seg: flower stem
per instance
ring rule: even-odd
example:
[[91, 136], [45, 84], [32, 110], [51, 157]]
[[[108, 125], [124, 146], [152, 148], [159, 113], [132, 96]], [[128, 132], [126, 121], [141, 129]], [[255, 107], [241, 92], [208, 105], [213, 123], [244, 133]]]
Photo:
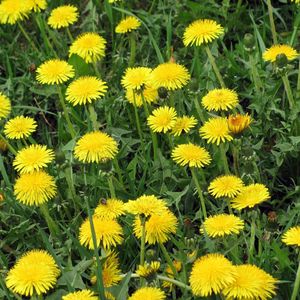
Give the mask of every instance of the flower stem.
[[277, 36], [276, 31], [274, 20], [273, 13], [273, 8], [271, 2], [271, 0], [267, 0], [268, 12], [270, 23], [272, 35], [273, 40], [274, 44], [278, 44]]
[[224, 143], [222, 143], [218, 146], [220, 147], [219, 150], [220, 148], [221, 159], [222, 161], [225, 174], [229, 174], [230, 172], [227, 159], [226, 153], [224, 145]]
[[141, 238], [140, 255], [140, 265], [143, 266], [145, 261], [145, 223], [146, 219], [145, 221], [145, 216], [140, 216], [141, 226], [142, 227], [141, 234]]
[[60, 230], [56, 223], [55, 222], [50, 215], [47, 204], [45, 203], [39, 206], [41, 212], [45, 219], [50, 232], [52, 236], [56, 237], [60, 235]]
[[178, 274], [178, 273], [168, 253], [164, 245], [162, 244], [164, 243], [159, 243], [160, 248], [166, 260], [172, 271], [173, 275], [177, 276]]
[[291, 300], [296, 300], [298, 293], [298, 292], [300, 285], [300, 257], [298, 258], [299, 262], [297, 272], [294, 284], [293, 292], [292, 293]]
[[234, 172], [236, 176], [239, 176], [239, 163], [238, 165], [239, 157], [239, 149], [235, 143], [233, 143], [232, 146], [232, 152], [233, 162], [233, 166]]
[[256, 63], [252, 54], [250, 52], [249, 56], [249, 60], [251, 71], [252, 76], [254, 84], [257, 93], [261, 91], [263, 86], [260, 78], [259, 75], [257, 68]]
[[200, 120], [202, 123], [203, 124], [205, 123], [205, 119], [203, 115], [202, 110], [199, 104], [198, 99], [197, 100], [198, 95], [194, 96], [196, 97], [193, 97], [194, 104], [198, 115], [200, 119]]
[[252, 212], [254, 213], [250, 215], [252, 220], [251, 223], [250, 236], [249, 247], [249, 251], [248, 256], [249, 254], [248, 261], [249, 263], [253, 263], [254, 250], [255, 246], [256, 227], [256, 216], [255, 211]]
[[137, 109], [135, 97], [135, 93], [133, 90], [134, 109], [135, 116], [137, 128], [138, 130], [138, 132], [140, 139], [142, 147], [143, 154], [145, 155], [145, 149], [143, 140], [143, 136], [141, 128], [139, 115]]
[[112, 179], [112, 176], [108, 175], [107, 179], [109, 187], [110, 193], [112, 198], [116, 198], [116, 195]]
[[1, 133], [0, 135], [0, 139], [2, 139], [6, 144], [9, 150], [15, 155], [17, 154], [17, 151], [8, 141]]
[[27, 33], [26, 31], [20, 22], [17, 22], [18, 26], [25, 38], [34, 50], [34, 51], [39, 52], [38, 48], [37, 47], [34, 42]]
[[289, 103], [290, 109], [293, 109], [295, 105], [295, 102], [292, 92], [289, 80], [286, 73], [282, 77], [283, 82], [284, 84], [285, 92], [286, 92]]
[[166, 281], [178, 286], [179, 287], [180, 287], [186, 290], [191, 291], [191, 287], [185, 284], [180, 281], [176, 280], [172, 278], [166, 277], [168, 276], [157, 275], [157, 277], [159, 280]]
[[89, 116], [92, 123], [93, 130], [97, 130], [99, 129], [99, 125], [97, 121], [97, 114], [94, 108], [90, 103], [88, 106]]
[[136, 50], [136, 43], [135, 36], [134, 32], [131, 32], [130, 35], [130, 54], [129, 63], [129, 67], [132, 67], [133, 66], [135, 62]]
[[68, 27], [66, 27], [66, 31], [69, 38], [72, 43], [74, 40], [74, 39]]
[[299, 99], [300, 97], [300, 60], [299, 58], [299, 62], [298, 77], [297, 83], [296, 94], [296, 99]]

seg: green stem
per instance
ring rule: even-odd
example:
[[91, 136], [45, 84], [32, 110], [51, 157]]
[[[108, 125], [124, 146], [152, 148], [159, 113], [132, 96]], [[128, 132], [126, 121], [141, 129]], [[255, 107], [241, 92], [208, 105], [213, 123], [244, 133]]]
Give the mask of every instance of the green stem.
[[233, 143], [232, 145], [232, 149], [233, 165], [235, 175], [239, 177], [239, 150], [237, 146]]
[[107, 178], [108, 183], [111, 196], [111, 198], [116, 198], [116, 195], [112, 179], [112, 176], [109, 175]]
[[136, 45], [135, 34], [136, 33], [132, 32], [130, 34], [130, 54], [129, 63], [129, 67], [132, 67], [133, 66], [135, 62], [136, 50]]
[[69, 29], [69, 27], [66, 27], [66, 31], [69, 38], [72, 43], [74, 40], [74, 39]]
[[270, 23], [272, 35], [273, 41], [274, 44], [278, 44], [277, 36], [276, 31], [274, 20], [273, 13], [273, 8], [271, 2], [271, 0], [267, 0], [268, 12]]
[[259, 75], [254, 58], [252, 54], [250, 52], [249, 56], [249, 60], [251, 71], [252, 76], [255, 88], [257, 92], [259, 92], [261, 91], [263, 86], [260, 78]]
[[298, 13], [295, 21], [292, 35], [290, 41], [290, 45], [293, 46], [298, 32], [298, 28], [300, 24], [300, 11], [298, 8]]
[[221, 156], [221, 159], [222, 161], [225, 174], [229, 174], [230, 173], [227, 159], [224, 143], [220, 143], [219, 147]]
[[227, 199], [227, 203], [228, 209], [230, 214], [233, 214], [233, 212], [230, 201], [231, 200]]
[[97, 114], [93, 106], [94, 105], [89, 104], [88, 106], [89, 116], [92, 123], [93, 129], [94, 130], [99, 130], [99, 123], [97, 121]]
[[299, 62], [298, 75], [297, 85], [296, 92], [296, 99], [300, 99], [300, 60], [299, 58]]
[[122, 175], [122, 171], [119, 165], [117, 158], [114, 158], [113, 161], [113, 165], [116, 172], [118, 176], [118, 179], [122, 186], [125, 192], [125, 189], [126, 191], [124, 184], [123, 178]]
[[173, 91], [170, 91], [169, 95], [170, 107], [171, 107], [175, 108], [175, 104], [174, 93]]
[[295, 102], [292, 92], [289, 80], [286, 73], [282, 77], [283, 82], [284, 84], [285, 92], [286, 92], [289, 103], [290, 109], [293, 109], [295, 105]]
[[162, 244], [164, 243], [159, 243], [160, 248], [166, 260], [172, 271], [174, 276], [177, 276], [178, 274], [178, 273], [168, 253], [164, 245]]
[[20, 22], [17, 22], [18, 26], [25, 38], [34, 50], [34, 51], [39, 52], [39, 51], [37, 47], [34, 42], [27, 33]]
[[145, 262], [145, 220], [146, 222], [145, 216], [140, 216], [141, 225], [142, 227], [141, 234], [141, 238], [140, 255], [140, 265], [143, 266]]
[[56, 237], [60, 235], [60, 233], [61, 233], [59, 228], [55, 222], [50, 215], [47, 204], [45, 203], [39, 206], [41, 212], [45, 219], [50, 232], [52, 236]]
[[169, 282], [173, 284], [186, 290], [191, 291], [191, 287], [185, 284], [180, 281], [176, 280], [175, 279], [160, 275], [157, 275], [157, 278], [160, 280]]
[[205, 119], [200, 106], [198, 99], [197, 100], [198, 95], [195, 95], [195, 97], [193, 97], [194, 104], [199, 117], [202, 124], [206, 123], [205, 122]]
[[101, 78], [101, 75], [97, 66], [97, 63], [95, 62], [94, 61], [93, 65], [95, 72], [98, 78]]
[[250, 236], [249, 247], [249, 254], [248, 261], [249, 263], [253, 263], [254, 251], [255, 245], [256, 227], [255, 220], [256, 222], [256, 216], [255, 214], [251, 214], [252, 221], [251, 222]]
[[297, 295], [299, 295], [298, 292], [300, 285], [300, 258], [299, 256], [299, 261], [296, 277], [294, 282], [294, 286], [291, 298], [291, 300], [295, 300], [297, 299]]
[[1, 133], [0, 135], [0, 139], [2, 139], [6, 144], [9, 150], [15, 155], [17, 154], [17, 151], [8, 141]]

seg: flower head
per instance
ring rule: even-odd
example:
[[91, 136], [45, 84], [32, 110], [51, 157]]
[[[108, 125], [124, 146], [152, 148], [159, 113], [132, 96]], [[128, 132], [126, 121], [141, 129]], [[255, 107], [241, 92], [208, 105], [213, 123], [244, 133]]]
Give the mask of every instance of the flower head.
[[157, 101], [158, 97], [158, 90], [150, 86], [144, 86], [146, 87], [142, 90], [135, 91], [131, 89], [127, 89], [126, 92], [126, 98], [129, 102], [137, 107], [141, 107], [143, 104], [143, 98], [146, 103], [152, 103]]
[[3, 118], [7, 118], [7, 117], [11, 111], [11, 103], [10, 99], [1, 92], [0, 93], [0, 121]]
[[13, 162], [13, 165], [17, 171], [21, 173], [21, 174], [26, 173], [31, 173], [35, 171], [39, 171], [41, 169], [45, 167], [53, 160], [54, 156], [54, 152], [46, 147], [45, 145], [31, 145], [29, 146], [18, 151], [18, 152]]
[[157, 88], [163, 87], [167, 89], [168, 90], [174, 90], [179, 89], [186, 85], [190, 79], [190, 75], [185, 67], [179, 64], [172, 62], [169, 62], [158, 65], [152, 72], [151, 75], [151, 82], [154, 88], [159, 89]]
[[35, 12], [40, 12], [41, 10], [45, 10], [47, 6], [47, 1], [45, 0], [28, 0], [30, 4], [30, 9], [34, 11]]
[[132, 67], [134, 68], [128, 67], [125, 71], [124, 75], [122, 76], [121, 83], [124, 88], [130, 91], [134, 90], [135, 91], [143, 91], [146, 86], [149, 86], [150, 82], [150, 76], [152, 69], [147, 67]]
[[69, 55], [76, 54], [85, 60], [86, 63], [90, 63], [95, 62], [101, 59], [105, 54], [105, 50], [106, 40], [98, 34], [93, 32], [89, 32], [81, 35], [73, 42], [69, 50]]
[[179, 136], [183, 133], [182, 132], [188, 133], [197, 123], [197, 121], [192, 115], [191, 117], [185, 116], [181, 117], [177, 117], [172, 128], [172, 134], [175, 136]]
[[44, 203], [53, 198], [56, 194], [57, 189], [54, 178], [50, 175], [43, 171], [37, 171], [39, 172], [27, 173], [23, 174], [16, 180], [14, 188], [14, 194], [17, 200], [22, 203], [29, 206], [36, 205], [40, 205]]
[[166, 298], [165, 294], [164, 293], [161, 289], [154, 287], [143, 287], [133, 293], [128, 299], [129, 300], [165, 300]]
[[212, 293], [218, 294], [225, 288], [234, 282], [236, 274], [235, 269], [231, 262], [222, 255], [220, 254], [215, 253], [211, 254], [208, 254], [196, 260], [193, 265], [190, 277], [190, 284], [192, 289], [192, 293], [197, 296], [206, 297], [212, 295]]
[[187, 165], [190, 167], [203, 167], [211, 162], [211, 157], [208, 151], [206, 150], [202, 147], [190, 143], [188, 144], [182, 144], [177, 146], [172, 152], [172, 158], [175, 162], [181, 166], [183, 166]]
[[64, 5], [56, 8], [52, 10], [48, 19], [48, 23], [51, 28], [58, 29], [63, 27], [67, 27], [70, 25], [74, 24], [78, 19], [78, 11], [76, 7], [72, 5]]
[[94, 293], [93, 291], [85, 289], [80, 291], [69, 293], [61, 298], [63, 299], [61, 300], [97, 300], [98, 298]]
[[140, 28], [141, 23], [137, 18], [132, 16], [128, 16], [120, 21], [116, 27], [115, 30], [116, 33], [125, 34], [123, 33], [132, 32], [130, 31], [137, 29], [139, 26]]
[[296, 226], [291, 228], [283, 235], [282, 241], [287, 245], [292, 245], [299, 246], [300, 248], [300, 226]]
[[160, 267], [160, 262], [158, 261], [151, 261], [150, 263], [146, 263], [143, 265], [139, 265], [136, 271], [136, 272], [140, 277], [147, 278], [145, 279], [151, 278], [156, 274]]
[[20, 139], [29, 137], [36, 130], [37, 124], [33, 118], [22, 116], [18, 116], [12, 119], [11, 119], [6, 123], [4, 128], [4, 132], [7, 138], [12, 139]]
[[45, 62], [37, 68], [36, 73], [37, 71], [37, 75], [36, 77], [38, 82], [42, 84], [59, 84], [67, 81], [75, 75], [74, 68], [65, 61], [57, 59], [52, 59]]
[[96, 163], [103, 162], [113, 159], [118, 151], [117, 142], [111, 137], [105, 133], [99, 131], [95, 131], [86, 134], [78, 140], [75, 146], [74, 150], [74, 154], [77, 159], [83, 162], [98, 162]]
[[161, 132], [165, 133], [173, 127], [175, 123], [176, 117], [176, 112], [174, 108], [165, 106], [164, 107], [160, 107], [154, 110], [150, 116], [148, 117], [147, 122], [151, 129], [155, 132]]
[[253, 299], [266, 300], [272, 298], [275, 294], [275, 284], [277, 280], [263, 270], [259, 268], [254, 265], [246, 264], [247, 265], [234, 266], [236, 274], [235, 280], [225, 287], [222, 292], [226, 297], [226, 299], [234, 299], [238, 300]]
[[288, 60], [292, 60], [297, 58], [298, 54], [296, 50], [292, 47], [288, 45], [283, 45], [274, 45], [272, 46], [263, 53], [263, 59], [266, 61], [276, 62], [276, 57], [280, 54], [284, 54], [287, 58]]
[[251, 208], [258, 204], [259, 204], [269, 199], [270, 197], [269, 191], [265, 185], [255, 183], [241, 188], [240, 193], [236, 197], [231, 200], [232, 206], [232, 207], [237, 209], [240, 210], [247, 207]]
[[101, 199], [100, 202], [96, 208], [94, 213], [97, 217], [105, 219], [115, 219], [124, 214], [125, 214], [125, 206], [123, 201], [117, 199], [111, 198], [113, 199]]
[[208, 192], [213, 196], [216, 198], [227, 197], [232, 198], [238, 195], [244, 185], [242, 180], [238, 177], [234, 175], [224, 175], [216, 178], [211, 182], [208, 188]]
[[16, 263], [10, 270], [6, 278], [6, 283], [7, 287], [15, 293], [26, 296], [31, 296], [35, 293], [39, 295], [47, 293], [47, 291], [54, 287], [60, 272], [52, 256], [43, 250], [31, 250], [33, 251], [26, 252]]
[[30, 4], [28, 1], [21, 0], [15, 1], [17, 0], [3, 0], [0, 4], [0, 23], [5, 24], [14, 24], [18, 21], [22, 20], [27, 17], [30, 12], [31, 9]]
[[184, 33], [183, 40], [185, 46], [190, 46], [194, 45], [199, 46], [203, 44], [206, 44], [212, 41], [217, 38], [224, 33], [224, 28], [215, 21], [214, 20], [206, 19], [199, 19], [190, 24], [186, 29]]
[[211, 118], [207, 121], [204, 124], [199, 130], [200, 136], [205, 139], [206, 139], [208, 143], [214, 143], [218, 145], [222, 142], [231, 141], [233, 138], [230, 134], [228, 126], [227, 119], [223, 117], [218, 117], [214, 118]]
[[230, 132], [234, 134], [238, 134], [245, 130], [247, 128], [248, 128], [251, 122], [252, 121], [250, 116], [247, 114], [245, 115], [237, 114], [235, 115], [229, 115], [228, 118], [228, 127]]
[[[108, 219], [104, 219], [93, 216], [93, 223], [97, 242], [97, 246], [100, 246], [107, 250], [121, 243], [123, 239], [122, 236], [123, 232], [121, 227], [116, 220]], [[80, 228], [79, 239], [81, 245], [86, 246], [90, 249], [94, 249], [94, 247], [89, 219], [86, 219]]]

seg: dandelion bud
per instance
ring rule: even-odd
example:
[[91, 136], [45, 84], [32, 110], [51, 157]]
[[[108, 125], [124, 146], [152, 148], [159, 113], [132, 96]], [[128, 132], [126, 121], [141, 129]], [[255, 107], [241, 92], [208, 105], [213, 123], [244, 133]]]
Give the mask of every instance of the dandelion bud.
[[276, 57], [276, 65], [279, 69], [283, 69], [287, 66], [288, 62], [288, 59], [286, 55], [282, 53], [280, 55], [279, 53]]
[[254, 50], [255, 48], [255, 40], [254, 36], [250, 33], [246, 33], [244, 36], [244, 41], [243, 39], [244, 44], [244, 47], [246, 51], [250, 51], [249, 52]]

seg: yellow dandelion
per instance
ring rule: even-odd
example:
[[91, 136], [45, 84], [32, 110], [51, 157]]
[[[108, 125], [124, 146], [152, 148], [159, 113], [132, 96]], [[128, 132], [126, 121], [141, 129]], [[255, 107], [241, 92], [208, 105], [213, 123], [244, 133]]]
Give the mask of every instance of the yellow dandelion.
[[221, 111], [219, 110], [227, 111], [237, 106], [238, 104], [238, 95], [234, 90], [226, 89], [228, 88], [223, 88], [221, 89], [215, 89], [208, 92], [202, 99], [202, 105], [209, 111]]
[[251, 117], [247, 114], [245, 115], [237, 114], [235, 115], [229, 115], [228, 118], [228, 127], [230, 132], [234, 134], [238, 134], [245, 130], [245, 129], [249, 127], [250, 123], [252, 122]]
[[205, 139], [206, 139], [208, 143], [214, 143], [218, 145], [222, 142], [223, 143], [227, 141], [231, 141], [233, 138], [230, 134], [227, 121], [227, 118], [223, 117], [214, 117], [216, 118], [211, 118], [207, 121], [204, 124], [199, 130], [200, 136]]
[[220, 215], [211, 216], [206, 219], [203, 224], [203, 228], [201, 228], [199, 232], [207, 234], [208, 236], [213, 238], [218, 237], [222, 237], [226, 235], [235, 234], [237, 234], [243, 229], [244, 225], [244, 221], [242, 220], [238, 217], [233, 215], [223, 214], [218, 214]]
[[173, 127], [175, 123], [176, 117], [176, 112], [174, 108], [165, 106], [161, 107], [154, 110], [147, 120], [147, 123], [154, 132], [161, 132], [165, 133]]
[[45, 0], [28, 0], [30, 4], [30, 9], [34, 11], [35, 12], [40, 12], [41, 10], [45, 10], [47, 6], [47, 1]]
[[93, 291], [85, 289], [80, 291], [69, 293], [61, 298], [63, 299], [61, 300], [98, 300], [98, 298], [94, 293]]
[[127, 68], [124, 73], [121, 80], [121, 83], [124, 88], [130, 91], [134, 90], [135, 91], [143, 90], [146, 86], [150, 84], [150, 77], [152, 69], [151, 68], [143, 67], [135, 67], [131, 68]]
[[22, 203], [29, 206], [36, 205], [40, 205], [46, 202], [56, 196], [57, 189], [54, 178], [50, 175], [43, 171], [37, 171], [39, 172], [21, 174], [21, 175], [16, 181], [14, 187], [14, 194], [17, 200]]
[[266, 61], [276, 62], [276, 57], [280, 54], [284, 54], [287, 58], [289, 60], [293, 60], [297, 58], [298, 56], [298, 54], [296, 50], [292, 47], [288, 45], [282, 44], [284, 45], [274, 45], [272, 46], [263, 53], [263, 59]]
[[185, 46], [190, 46], [194, 45], [198, 46], [209, 43], [218, 38], [224, 33], [224, 28], [219, 24], [216, 21], [208, 19], [199, 19], [190, 24], [185, 30], [183, 38], [183, 42]]
[[16, 22], [28, 17], [28, 13], [29, 14], [31, 9], [30, 4], [28, 1], [22, 0], [3, 0], [0, 4], [0, 23], [5, 24], [15, 24]]
[[133, 31], [134, 30], [141, 26], [141, 22], [135, 17], [131, 16], [128, 16], [120, 21], [116, 27], [115, 30], [116, 33], [122, 34]]
[[[182, 268], [182, 263], [180, 261], [176, 260], [173, 261], [173, 265], [178, 273], [179, 272], [180, 272]], [[165, 274], [170, 278], [174, 278], [175, 274], [174, 275], [173, 271], [169, 265], [168, 265], [165, 270]], [[167, 281], [163, 281], [162, 286], [167, 289], [171, 292], [173, 288], [174, 285], [171, 283]]]
[[75, 146], [74, 150], [74, 154], [77, 159], [83, 162], [96, 162], [98, 163], [105, 162], [114, 158], [118, 151], [117, 142], [111, 137], [107, 134], [99, 131], [95, 131], [86, 134], [78, 140]]
[[74, 106], [79, 104], [80, 105], [84, 104], [91, 103], [101, 97], [106, 93], [107, 89], [107, 83], [93, 76], [82, 76], [77, 79], [71, 83], [68, 87], [66, 91], [66, 100]]
[[7, 118], [11, 111], [11, 102], [9, 98], [1, 92], [0, 93], [0, 121], [3, 118]]
[[[123, 232], [121, 227], [116, 220], [97, 218], [99, 217], [93, 216], [93, 223], [98, 247], [102, 247], [106, 250], [116, 246], [117, 244], [121, 244], [123, 239], [122, 236]], [[94, 247], [89, 219], [86, 219], [80, 228], [79, 238], [80, 244], [89, 248], [90, 249], [94, 249]]]
[[89, 32], [81, 35], [73, 42], [69, 50], [69, 55], [76, 54], [85, 60], [86, 63], [91, 63], [96, 62], [102, 58], [105, 54], [105, 50], [106, 40], [98, 34], [93, 32]]
[[52, 10], [48, 19], [48, 23], [51, 28], [58, 29], [63, 27], [67, 27], [70, 25], [74, 24], [78, 19], [78, 11], [76, 7], [72, 5], [64, 5], [56, 8]]
[[136, 106], [137, 107], [141, 107], [143, 104], [143, 100], [147, 103], [153, 103], [157, 101], [158, 99], [158, 90], [150, 86], [144, 86], [146, 87], [142, 90], [135, 91], [131, 89], [127, 89], [126, 92], [126, 98], [128, 101], [130, 103]]
[[10, 269], [6, 278], [6, 284], [9, 289], [15, 293], [29, 297], [35, 294], [39, 295], [47, 293], [50, 289], [54, 287], [57, 281], [57, 277], [59, 276], [60, 272], [52, 256], [47, 252], [43, 250], [34, 250], [24, 253], [11, 269]]
[[21, 174], [34, 172], [46, 167], [49, 163], [53, 161], [54, 155], [54, 154], [53, 150], [49, 149], [44, 145], [31, 145], [18, 151], [13, 163], [14, 168]]
[[172, 62], [169, 62], [158, 65], [152, 72], [151, 75], [151, 82], [154, 88], [159, 89], [157, 88], [163, 87], [167, 89], [168, 90], [174, 90], [179, 89], [186, 85], [190, 79], [190, 75], [185, 67], [179, 64]]
[[39, 83], [44, 84], [59, 84], [67, 81], [75, 75], [74, 68], [65, 61], [57, 59], [52, 59], [45, 62], [36, 69], [37, 74], [36, 78]]
[[5, 125], [4, 129], [4, 133], [8, 139], [23, 139], [29, 137], [36, 130], [37, 124], [33, 118], [22, 116], [18, 116], [14, 118], [9, 120]]
[[234, 266], [236, 274], [235, 280], [222, 290], [222, 292], [226, 297], [226, 299], [231, 300], [235, 299], [238, 300], [253, 299], [266, 300], [272, 298], [276, 294], [275, 290], [276, 288], [275, 283], [276, 285], [277, 280], [263, 270], [254, 265], [246, 264], [247, 265]]
[[149, 263], [145, 263], [144, 265], [140, 265], [137, 267], [136, 274], [143, 278], [149, 279], [153, 278], [156, 274], [160, 267], [160, 262], [158, 261], [152, 261]]
[[190, 284], [192, 289], [192, 293], [197, 296], [206, 297], [212, 295], [213, 293], [218, 294], [225, 288], [231, 284], [235, 281], [236, 272], [234, 267], [231, 262], [222, 255], [217, 253], [208, 254], [196, 260], [193, 265], [190, 277]]
[[300, 226], [296, 226], [291, 228], [283, 235], [282, 241], [287, 245], [289, 245], [294, 246], [292, 245], [299, 246], [300, 248]]
[[185, 116], [181, 117], [177, 117], [172, 128], [172, 134], [175, 136], [179, 136], [183, 133], [182, 132], [188, 133], [197, 123], [197, 121], [192, 115], [191, 117]]
[[270, 196], [269, 192], [267, 188], [264, 184], [259, 184], [255, 183], [241, 188], [240, 194], [239, 194], [234, 198], [230, 201], [232, 202], [232, 207], [237, 209], [240, 210], [247, 207], [251, 208], [258, 204], [262, 203], [270, 198]]
[[202, 147], [190, 143], [186, 144], [182, 144], [177, 146], [172, 152], [172, 158], [175, 162], [181, 166], [185, 166], [187, 165], [190, 167], [203, 167], [211, 162], [211, 157], [208, 151], [206, 150]]
[[115, 219], [124, 214], [125, 214], [125, 206], [123, 202], [123, 201], [117, 199], [111, 198], [113, 199], [101, 199], [100, 202], [96, 208], [94, 213], [97, 217], [105, 219]]
[[161, 289], [154, 287], [143, 287], [133, 293], [128, 299], [129, 300], [165, 300], [166, 298], [165, 294], [164, 293]]
[[232, 198], [238, 195], [240, 192], [244, 185], [242, 180], [238, 177], [234, 175], [224, 175], [216, 178], [211, 182], [208, 188], [208, 192], [213, 196], [216, 198], [227, 197]]

